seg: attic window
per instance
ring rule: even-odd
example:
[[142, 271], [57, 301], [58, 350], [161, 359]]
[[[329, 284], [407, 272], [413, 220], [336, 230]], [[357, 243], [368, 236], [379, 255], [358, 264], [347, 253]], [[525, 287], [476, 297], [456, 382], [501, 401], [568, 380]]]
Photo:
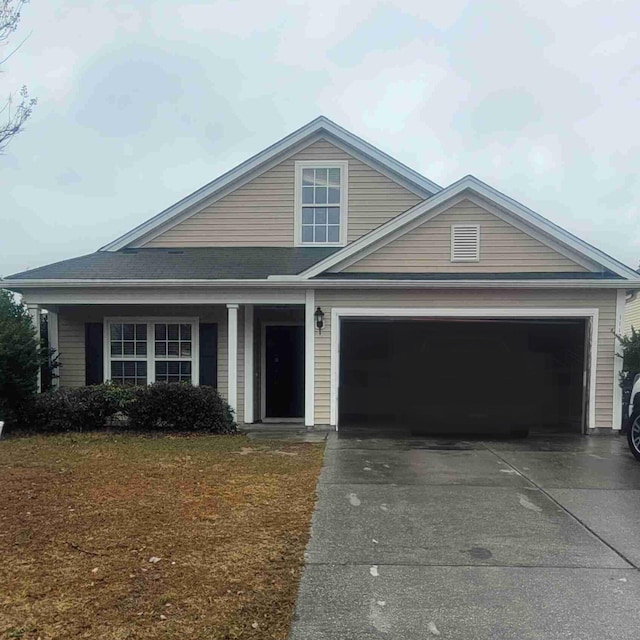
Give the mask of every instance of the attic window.
[[480, 258], [480, 225], [452, 225], [451, 230], [451, 262], [477, 262]]
[[296, 245], [331, 246], [343, 246], [346, 242], [347, 210], [347, 161], [297, 161], [295, 165], [295, 221]]

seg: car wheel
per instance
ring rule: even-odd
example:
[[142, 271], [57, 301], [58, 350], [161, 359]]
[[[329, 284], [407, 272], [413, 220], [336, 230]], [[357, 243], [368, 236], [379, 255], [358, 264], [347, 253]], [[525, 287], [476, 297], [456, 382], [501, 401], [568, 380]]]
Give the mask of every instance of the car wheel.
[[640, 461], [640, 412], [634, 413], [631, 419], [627, 435], [629, 447], [636, 459]]

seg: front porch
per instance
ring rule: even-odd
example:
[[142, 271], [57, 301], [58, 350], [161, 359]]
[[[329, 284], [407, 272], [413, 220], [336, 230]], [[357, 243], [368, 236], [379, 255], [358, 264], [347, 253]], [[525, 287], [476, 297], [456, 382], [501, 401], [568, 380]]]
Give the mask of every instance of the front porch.
[[49, 343], [59, 354], [60, 365], [58, 384], [65, 387], [75, 387], [112, 380], [124, 384], [145, 384], [157, 381], [175, 382], [182, 381], [215, 386], [234, 409], [239, 425], [248, 425], [258, 423], [314, 427], [314, 378], [315, 300], [313, 291], [302, 291], [285, 296], [235, 296], [209, 304], [139, 304], [134, 301], [103, 304], [65, 304], [43, 301], [27, 301], [35, 325], [39, 322], [41, 310], [48, 312]]

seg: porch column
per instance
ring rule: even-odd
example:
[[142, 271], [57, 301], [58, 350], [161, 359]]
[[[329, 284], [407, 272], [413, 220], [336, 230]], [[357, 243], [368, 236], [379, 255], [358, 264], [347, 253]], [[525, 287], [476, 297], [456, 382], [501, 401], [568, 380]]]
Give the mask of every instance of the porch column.
[[[38, 350], [40, 349], [40, 306], [36, 304], [27, 303], [27, 309], [33, 325], [35, 333], [35, 338]], [[41, 381], [41, 375], [40, 368], [38, 368], [37, 377], [37, 385], [36, 389], [39, 394], [42, 388]]]
[[314, 316], [315, 308], [315, 292], [312, 288], [305, 291], [305, 426], [313, 427], [315, 422], [314, 410], [315, 396], [315, 320]]
[[228, 314], [228, 403], [237, 415], [237, 380], [238, 334], [238, 304], [227, 304]]
[[[58, 356], [59, 344], [58, 313], [48, 310], [48, 338], [49, 348], [55, 350], [53, 357]], [[52, 381], [52, 386], [56, 387], [59, 386], [59, 377], [54, 377]]]
[[613, 405], [612, 428], [615, 430], [621, 430], [622, 426], [622, 419], [623, 397], [621, 388], [619, 382], [623, 364], [622, 349], [617, 337], [623, 335], [623, 329], [626, 301], [626, 291], [622, 289], [617, 291], [616, 307], [614, 346], [613, 393]]
[[246, 304], [244, 308], [244, 422], [249, 424], [254, 422], [254, 308], [252, 304]]

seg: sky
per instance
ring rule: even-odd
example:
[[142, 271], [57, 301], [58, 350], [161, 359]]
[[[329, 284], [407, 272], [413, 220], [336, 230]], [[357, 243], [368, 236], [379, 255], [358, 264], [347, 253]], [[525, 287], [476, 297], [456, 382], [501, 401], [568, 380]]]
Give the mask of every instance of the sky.
[[11, 43], [24, 45], [1, 67], [0, 97], [26, 84], [39, 101], [29, 124], [0, 157], [0, 275], [90, 253], [322, 113], [442, 186], [471, 173], [636, 269], [640, 260], [640, 8], [637, 1], [535, 0], [473, 1], [451, 0], [324, 0], [320, 3], [294, 0], [218, 0], [203, 2], [168, 0], [33, 0], [24, 8], [22, 22]]

